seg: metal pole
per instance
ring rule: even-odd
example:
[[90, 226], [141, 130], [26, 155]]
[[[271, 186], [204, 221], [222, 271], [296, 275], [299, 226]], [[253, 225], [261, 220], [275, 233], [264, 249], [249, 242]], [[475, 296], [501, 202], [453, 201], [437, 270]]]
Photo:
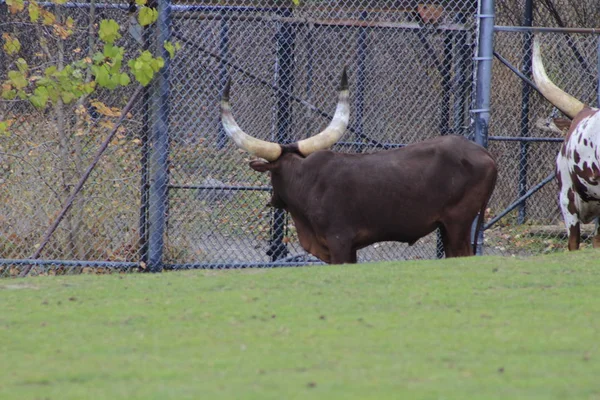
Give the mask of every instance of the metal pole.
[[[148, 263], [148, 240], [149, 242], [148, 231], [149, 191], [150, 187], [149, 178], [149, 154], [150, 148], [149, 144], [150, 130], [150, 111], [151, 93], [150, 86], [143, 87], [142, 112], [142, 128], [140, 136], [142, 144], [140, 165], [141, 163], [140, 202], [139, 235], [139, 252], [141, 261]], [[144, 50], [148, 50], [150, 45], [152, 30], [145, 26], [142, 33]]]
[[[314, 26], [309, 24], [306, 28], [306, 52], [307, 56], [306, 75], [305, 98], [308, 103], [312, 102], [313, 75], [314, 65], [314, 46], [313, 42], [314, 32]], [[306, 107], [305, 116], [305, 123], [304, 132], [302, 132], [303, 138], [311, 136], [312, 124], [311, 125], [312, 110], [308, 107]]]
[[[598, 78], [597, 83], [597, 107], [600, 107], [600, 35], [598, 36], [597, 53], [597, 74]], [[595, 227], [594, 232], [594, 236], [598, 235], [600, 231], [600, 217], [596, 217], [594, 220]]]
[[[295, 26], [287, 22], [281, 22], [276, 36], [277, 44], [277, 63], [276, 68], [278, 93], [277, 102], [276, 122], [277, 126], [277, 143], [290, 143], [290, 131], [292, 120], [291, 94], [293, 90], [294, 52], [295, 38]], [[267, 253], [271, 258], [272, 262], [284, 257], [288, 254], [287, 246], [283, 243], [286, 221], [286, 215], [284, 210], [278, 209], [274, 209], [272, 221], [272, 236], [270, 242], [270, 247]], [[287, 8], [280, 11], [282, 17], [292, 17], [292, 9]]]
[[[366, 43], [367, 37], [367, 28], [361, 27], [359, 29], [357, 41], [357, 70], [356, 77], [357, 81], [356, 86], [356, 137], [357, 142], [363, 142], [364, 134], [364, 96], [365, 86], [366, 64], [366, 59], [367, 47]], [[368, 15], [367, 11], [363, 11], [360, 16], [360, 20], [366, 20]], [[357, 146], [359, 147], [355, 150], [360, 153], [363, 150], [364, 146]]]
[[[466, 106], [469, 93], [468, 89], [469, 83], [467, 76], [467, 67], [470, 54], [470, 46], [467, 42], [467, 32], [463, 32], [454, 33], [455, 41], [454, 51], [455, 51], [453, 66], [454, 70], [453, 86], [452, 91], [454, 95], [453, 108], [453, 122], [452, 133], [462, 135], [462, 130], [465, 123]], [[466, 23], [466, 16], [462, 13], [457, 13], [456, 20], [457, 23]]]
[[169, 134], [168, 126], [169, 110], [169, 79], [170, 61], [168, 52], [164, 48], [163, 43], [170, 39], [170, 27], [171, 23], [170, 10], [171, 4], [170, 0], [158, 0], [158, 17], [156, 29], [156, 53], [162, 56], [165, 62], [164, 67], [157, 74], [153, 82], [151, 141], [152, 151], [150, 159], [151, 177], [149, 199], [149, 244], [148, 271], [153, 272], [160, 272], [163, 268], [164, 237], [167, 219], [166, 215], [168, 196], [168, 168]]
[[[442, 91], [441, 108], [439, 129], [441, 137], [450, 133], [450, 112], [451, 90], [452, 85], [451, 76], [453, 61], [453, 55], [452, 51], [453, 45], [453, 34], [449, 31], [444, 33], [443, 61], [439, 68], [442, 82]], [[444, 251], [442, 235], [439, 228], [436, 235], [436, 258], [440, 259], [444, 257]]]
[[[225, 86], [228, 75], [227, 67], [229, 35], [229, 23], [227, 18], [222, 18], [220, 26], [220, 40], [219, 49], [220, 53], [219, 68], [219, 74], [220, 90]], [[221, 150], [224, 148], [227, 142], [227, 138], [222, 124], [219, 121], [218, 126], [218, 130], [217, 149]]]
[[[494, 0], [480, 0], [478, 17], [478, 32], [477, 55], [473, 58], [476, 63], [476, 88], [474, 109], [471, 110], [474, 121], [474, 141], [478, 144], [486, 148], [488, 143], [488, 131], [490, 115], [490, 108], [491, 86], [493, 54], [494, 15]], [[473, 238], [474, 245], [476, 242], [476, 254], [481, 256], [483, 241], [483, 230], [481, 230], [477, 238]], [[473, 224], [473, 234], [476, 227], [476, 219]]]
[[[522, 81], [522, 87], [520, 131], [520, 136], [525, 137], [529, 136], [529, 112], [531, 87], [526, 83]], [[523, 140], [520, 144], [519, 175], [519, 179], [518, 183], [519, 191], [518, 196], [521, 197], [527, 192], [528, 153], [529, 143]], [[532, 38], [530, 32], [525, 32], [522, 70], [524, 75], [531, 79], [531, 51]], [[525, 11], [523, 21], [523, 26], [532, 26], [533, 14], [533, 0], [526, 0], [525, 5]], [[519, 205], [517, 223], [522, 225], [525, 221], [527, 215], [526, 211], [526, 200]]]

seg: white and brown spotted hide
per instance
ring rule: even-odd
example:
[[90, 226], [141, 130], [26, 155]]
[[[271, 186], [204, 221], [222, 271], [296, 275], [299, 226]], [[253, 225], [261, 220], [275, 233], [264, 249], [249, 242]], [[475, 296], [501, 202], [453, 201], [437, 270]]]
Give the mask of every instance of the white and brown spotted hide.
[[[538, 90], [544, 97], [572, 121], [556, 161], [556, 174], [559, 186], [559, 202], [569, 239], [568, 244], [569, 250], [578, 250], [580, 243], [580, 224], [592, 222], [600, 217], [600, 110], [596, 108], [591, 108], [558, 87], [550, 80], [545, 70], [541, 54], [541, 46], [539, 37], [534, 38], [532, 57], [532, 74]], [[594, 247], [600, 247], [600, 236], [598, 232], [598, 223], [595, 231], [593, 242]]]
[[[593, 108], [585, 107], [574, 119], [556, 160], [557, 176], [559, 187], [559, 202], [569, 238], [568, 246], [569, 250], [575, 250], [579, 248], [580, 240], [580, 224], [592, 222], [595, 218], [600, 217], [600, 110]], [[595, 248], [600, 245], [600, 238], [596, 233], [593, 243]]]

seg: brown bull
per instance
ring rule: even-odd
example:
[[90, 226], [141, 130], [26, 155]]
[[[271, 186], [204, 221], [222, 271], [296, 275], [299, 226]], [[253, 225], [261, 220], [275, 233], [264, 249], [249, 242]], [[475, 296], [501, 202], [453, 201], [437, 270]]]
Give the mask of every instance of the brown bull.
[[397, 149], [368, 154], [344, 154], [326, 150], [343, 135], [349, 119], [348, 84], [345, 70], [343, 71], [338, 103], [332, 122], [324, 131], [310, 138], [291, 144], [281, 145], [256, 139], [243, 132], [233, 118], [229, 101], [229, 82], [226, 86], [221, 103], [221, 118], [226, 132], [240, 148], [266, 160], [253, 160], [249, 166], [259, 172], [270, 172], [273, 191], [271, 205], [288, 211], [293, 218], [302, 248], [327, 263], [356, 263], [358, 250], [379, 241], [395, 241], [413, 244], [420, 238], [440, 227], [446, 257], [470, 256], [474, 254], [470, 241], [472, 224], [478, 213], [480, 217], [476, 226], [480, 230], [485, 208], [494, 188], [497, 174], [495, 162], [484, 148], [459, 136], [443, 136]]

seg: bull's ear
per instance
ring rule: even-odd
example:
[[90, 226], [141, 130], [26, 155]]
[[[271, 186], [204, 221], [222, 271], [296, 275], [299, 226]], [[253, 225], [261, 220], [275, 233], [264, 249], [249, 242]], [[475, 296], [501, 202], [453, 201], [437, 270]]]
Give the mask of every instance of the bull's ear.
[[271, 163], [260, 160], [254, 160], [249, 163], [250, 167], [256, 171], [263, 173], [269, 171], [274, 167]]

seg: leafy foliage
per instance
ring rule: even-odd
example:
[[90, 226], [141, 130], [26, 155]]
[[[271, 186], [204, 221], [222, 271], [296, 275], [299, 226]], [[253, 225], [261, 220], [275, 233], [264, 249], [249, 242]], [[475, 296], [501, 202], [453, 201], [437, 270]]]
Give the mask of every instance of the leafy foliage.
[[[27, 100], [38, 109], [42, 109], [50, 104], [55, 104], [59, 99], [67, 105], [80, 97], [90, 95], [98, 87], [106, 88], [110, 90], [129, 85], [131, 81], [130, 73], [134, 76], [136, 81], [143, 85], [147, 85], [164, 65], [163, 57], [154, 57], [152, 53], [146, 50], [125, 64], [123, 60], [126, 56], [124, 47], [116, 44], [121, 37], [120, 25], [114, 19], [103, 19], [98, 26], [97, 35], [102, 49], [89, 57], [78, 59], [64, 66], [52, 65], [45, 68], [42, 75], [38, 68], [30, 68], [25, 58], [18, 58], [12, 63], [16, 68], [8, 70], [7, 78], [1, 84], [1, 98], [7, 100], [17, 99]], [[26, 6], [30, 22], [51, 27], [56, 40], [65, 40], [71, 36], [75, 28], [74, 18], [58, 16], [49, 9], [42, 8], [36, 0], [30, 0]], [[145, 6], [147, 0], [135, 0], [141, 7], [137, 18], [142, 26], [149, 26], [158, 19], [158, 10]], [[3, 33], [3, 51], [10, 57], [16, 57], [22, 48], [18, 38], [8, 33]], [[11, 13], [15, 14], [25, 10], [24, 0], [6, 0]], [[173, 44], [165, 42], [165, 48], [172, 58], [180, 47], [179, 43]], [[93, 77], [91, 82], [85, 78], [89, 68]], [[67, 0], [51, 0], [56, 5], [64, 4]], [[48, 41], [44, 37], [41, 41]], [[126, 70], [129, 66], [129, 74]]]
[[154, 58], [149, 51], [144, 51], [139, 57], [133, 60], [130, 60], [128, 64], [133, 74], [138, 82], [145, 86], [151, 81], [155, 73], [159, 71], [164, 65], [164, 60], [160, 57]]

